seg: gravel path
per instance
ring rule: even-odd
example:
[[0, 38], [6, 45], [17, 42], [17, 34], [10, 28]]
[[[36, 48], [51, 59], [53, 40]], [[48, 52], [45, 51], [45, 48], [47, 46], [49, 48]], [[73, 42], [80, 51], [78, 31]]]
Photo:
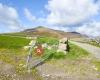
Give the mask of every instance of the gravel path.
[[72, 43], [79, 46], [87, 51], [92, 54], [97, 58], [100, 59], [100, 48], [98, 47], [96, 47], [92, 45], [84, 43], [76, 42], [71, 41], [71, 43]]

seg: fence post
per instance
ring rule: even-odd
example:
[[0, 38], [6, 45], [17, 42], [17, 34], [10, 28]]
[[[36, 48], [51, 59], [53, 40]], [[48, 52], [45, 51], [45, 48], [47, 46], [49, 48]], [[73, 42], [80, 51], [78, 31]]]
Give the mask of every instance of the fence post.
[[68, 38], [66, 42], [65, 40], [66, 47], [66, 51], [68, 51], [69, 53], [70, 49]]
[[30, 63], [30, 58], [32, 58], [32, 50], [35, 45], [35, 43], [33, 43], [30, 48], [29, 51], [28, 58], [27, 56], [26, 66], [29, 72], [30, 72], [30, 66], [29, 61]]

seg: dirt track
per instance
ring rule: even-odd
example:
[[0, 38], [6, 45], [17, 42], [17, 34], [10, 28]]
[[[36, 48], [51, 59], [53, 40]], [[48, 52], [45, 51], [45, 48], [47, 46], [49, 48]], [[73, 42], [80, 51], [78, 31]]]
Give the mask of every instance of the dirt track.
[[97, 58], [100, 59], [100, 48], [98, 47], [96, 47], [92, 45], [84, 43], [76, 42], [71, 41], [71, 43], [72, 43], [79, 46], [87, 51], [92, 54]]

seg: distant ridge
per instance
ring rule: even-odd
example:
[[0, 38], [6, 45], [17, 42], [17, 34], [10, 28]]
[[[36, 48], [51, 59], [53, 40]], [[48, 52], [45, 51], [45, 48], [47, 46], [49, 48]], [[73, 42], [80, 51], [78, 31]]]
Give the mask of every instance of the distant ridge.
[[77, 32], [66, 32], [58, 30], [51, 29], [46, 27], [41, 26], [37, 26], [39, 27], [28, 29], [27, 29], [21, 32], [22, 33], [23, 33], [29, 36], [48, 36], [60, 38], [64, 37], [73, 38], [78, 38], [83, 37], [83, 35]]

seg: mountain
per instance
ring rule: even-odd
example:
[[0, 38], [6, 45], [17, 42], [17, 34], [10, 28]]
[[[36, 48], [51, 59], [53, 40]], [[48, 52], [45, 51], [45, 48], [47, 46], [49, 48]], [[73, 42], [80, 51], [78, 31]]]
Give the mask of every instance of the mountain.
[[77, 32], [65, 32], [60, 30], [56, 30], [48, 28], [41, 26], [38, 27], [29, 29], [26, 29], [20, 32], [12, 33], [8, 33], [4, 35], [8, 35], [17, 36], [32, 37], [41, 36], [46, 36], [60, 38], [66, 37], [69, 38], [81, 38], [85, 36]]
[[26, 34], [28, 36], [48, 36], [60, 38], [64, 37], [73, 38], [79, 38], [83, 36], [83, 35], [77, 32], [66, 32], [58, 30], [56, 30], [44, 27], [40, 26], [35, 28], [29, 29], [27, 29], [21, 32], [22, 33]]

